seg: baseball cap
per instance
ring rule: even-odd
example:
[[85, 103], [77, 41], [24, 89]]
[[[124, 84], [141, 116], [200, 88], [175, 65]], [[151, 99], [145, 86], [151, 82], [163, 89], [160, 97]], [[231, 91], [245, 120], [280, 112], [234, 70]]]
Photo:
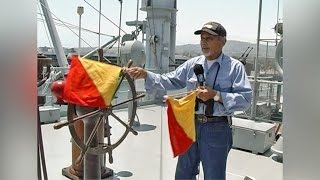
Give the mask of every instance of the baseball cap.
[[218, 35], [224, 37], [226, 36], [226, 31], [224, 27], [219, 23], [215, 22], [208, 22], [204, 24], [201, 30], [198, 30], [193, 33], [197, 35], [201, 34], [202, 31], [206, 32], [213, 35]]

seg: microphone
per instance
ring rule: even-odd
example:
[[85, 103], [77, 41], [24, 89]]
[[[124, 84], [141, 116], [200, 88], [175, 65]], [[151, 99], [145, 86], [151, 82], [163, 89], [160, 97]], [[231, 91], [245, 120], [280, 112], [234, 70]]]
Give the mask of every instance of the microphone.
[[194, 72], [197, 78], [197, 80], [201, 87], [202, 85], [203, 87], [205, 79], [204, 76], [204, 70], [202, 65], [200, 64], [195, 64], [194, 68]]

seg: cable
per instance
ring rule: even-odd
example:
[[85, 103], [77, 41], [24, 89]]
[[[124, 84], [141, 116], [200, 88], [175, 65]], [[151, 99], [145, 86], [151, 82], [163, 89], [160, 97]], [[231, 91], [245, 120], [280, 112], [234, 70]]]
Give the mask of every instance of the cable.
[[[59, 20], [64, 23], [64, 24], [58, 22], [55, 21], [59, 21], [55, 18], [51, 18], [54, 20], [55, 25], [56, 25], [60, 26], [65, 27], [64, 25], [65, 24], [67, 26], [70, 28], [75, 29], [79, 29], [79, 26], [69, 23], [65, 21]], [[99, 34], [99, 32], [94, 31], [86, 28], [81, 27], [81, 29], [90, 33], [97, 34]], [[111, 35], [110, 35], [103, 33], [101, 33], [100, 31], [100, 35], [111, 37], [113, 38], [115, 36]], [[42, 22], [46, 21], [42, 18], [36, 18]], [[38, 13], [39, 15], [44, 16], [43, 14], [39, 13]]]
[[[118, 28], [120, 28], [120, 30], [126, 34], [128, 34], [117, 25], [103, 14], [101, 12], [101, 15], [114, 25]], [[98, 12], [99, 12], [97, 9], [85, 0], [84, 0], [88, 5]]]
[[[59, 21], [73, 33], [78, 37], [79, 37], [77, 33], [76, 33], [62, 21], [53, 13], [49, 10], [51, 9], [49, 9], [42, 4], [48, 11], [49, 12]], [[86, 41], [82, 39], [82, 41], [86, 43], [89, 47], [93, 49], [92, 45], [91, 47], [90, 44], [86, 42]], [[42, 3], [40, 2], [39, 2], [40, 4]]]

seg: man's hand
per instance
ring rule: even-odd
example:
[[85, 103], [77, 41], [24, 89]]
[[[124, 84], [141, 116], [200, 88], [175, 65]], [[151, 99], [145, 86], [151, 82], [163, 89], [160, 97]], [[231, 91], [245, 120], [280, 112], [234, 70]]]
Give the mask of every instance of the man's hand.
[[130, 68], [126, 68], [125, 71], [134, 79], [145, 79], [147, 76], [147, 71], [144, 69], [140, 67], [132, 67]]
[[201, 86], [197, 89], [200, 93], [198, 94], [198, 98], [202, 100], [202, 101], [206, 101], [210, 99], [213, 99], [217, 92], [218, 91], [214, 90], [211, 88], [207, 86]]

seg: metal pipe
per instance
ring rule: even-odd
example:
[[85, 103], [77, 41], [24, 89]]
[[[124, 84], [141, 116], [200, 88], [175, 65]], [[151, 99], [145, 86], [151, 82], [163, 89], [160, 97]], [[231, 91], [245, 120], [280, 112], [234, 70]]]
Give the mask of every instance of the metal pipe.
[[[101, 179], [101, 173], [100, 160], [100, 156], [87, 153], [84, 156], [84, 179]], [[92, 119], [84, 121], [84, 137], [85, 141], [88, 141], [89, 137], [95, 126], [97, 122], [97, 120], [92, 118]], [[91, 142], [90, 147], [97, 147], [99, 144], [98, 138], [96, 134]]]
[[[97, 136], [102, 134], [101, 132], [97, 132], [97, 134], [91, 135], [94, 130], [97, 130], [97, 123], [102, 120], [101, 119], [101, 114], [96, 114], [95, 116], [87, 117], [88, 118], [83, 118], [84, 126], [84, 142], [88, 142], [89, 140], [91, 141], [90, 146], [92, 148], [97, 147], [99, 144], [99, 139], [101, 139], [102, 138]], [[83, 179], [101, 179], [101, 169], [100, 164], [101, 166], [100, 159], [100, 155], [96, 155], [88, 153], [87, 152], [84, 156], [84, 175]], [[91, 112], [95, 110], [94, 108], [78, 106], [77, 109], [77, 114], [80, 116], [84, 115]], [[100, 131], [101, 129], [102, 128], [98, 128]], [[78, 160], [77, 158], [76, 163]], [[84, 149], [81, 150], [84, 151]]]
[[78, 44], [79, 50], [78, 48], [78, 53], [80, 56], [81, 41], [81, 18], [84, 11], [84, 8], [82, 6], [78, 6], [77, 11], [77, 12], [79, 16], [79, 40]]
[[253, 47], [251, 47], [251, 48], [245, 57], [246, 59], [250, 53], [253, 49]]
[[79, 17], [79, 50], [78, 51], [80, 57], [80, 55], [81, 41], [81, 14]]
[[278, 1], [277, 14], [277, 24], [275, 28], [277, 29], [275, 29], [276, 35], [276, 42], [275, 42], [277, 46], [278, 42], [278, 32], [277, 34], [279, 26], [278, 24], [279, 22], [279, 4], [280, 6], [279, 0]]
[[258, 26], [257, 39], [257, 43], [256, 58], [254, 60], [254, 65], [255, 69], [254, 78], [255, 76], [254, 80], [253, 93], [253, 97], [251, 109], [251, 117], [249, 117], [253, 120], [255, 120], [256, 114], [257, 94], [257, 92], [259, 84], [257, 81], [257, 79], [259, 71], [258, 63], [259, 59], [259, 54], [260, 36], [261, 21], [262, 7], [262, 0], [260, 0], [259, 5], [259, 9]]
[[[137, 7], [136, 11], [137, 9], [136, 14], [136, 32], [138, 32], [138, 19], [139, 5], [139, 0], [137, 0]], [[136, 41], [137, 40], [137, 36], [135, 36]]]
[[[116, 36], [118, 37], [115, 37], [109, 41], [105, 44], [101, 46], [101, 49], [103, 49], [107, 46], [115, 41], [117, 41], [120, 37], [121, 36]], [[96, 53], [98, 52], [96, 51], [100, 48], [97, 48], [93, 50], [87, 54], [83, 56], [83, 58], [87, 58], [91, 56]]]
[[[88, 136], [86, 143], [85, 141], [85, 146], [82, 150], [80, 154], [80, 155], [76, 161], [77, 165], [78, 164], [82, 163], [83, 159], [87, 153], [88, 150], [91, 145], [92, 140], [93, 142], [94, 137], [98, 137], [97, 130], [98, 130], [99, 126], [101, 126], [101, 124], [103, 121], [104, 120], [102, 116], [100, 116], [99, 120], [95, 123], [94, 127], [90, 133], [89, 138]], [[98, 143], [96, 144], [99, 144], [99, 138], [97, 139]]]
[[[170, 40], [169, 48], [170, 46], [169, 53], [170, 53], [169, 57], [171, 61], [169, 61], [169, 66], [171, 65], [175, 65], [175, 55], [176, 39], [176, 11], [172, 11], [174, 12], [171, 12], [171, 16], [170, 31], [170, 38], [169, 42]], [[168, 70], [170, 71], [169, 67]]]
[[[122, 0], [119, 0], [120, 4], [120, 16], [119, 25], [119, 29], [118, 36], [120, 36], [121, 30], [120, 32], [121, 28], [122, 14]], [[120, 65], [120, 41], [118, 41], [118, 54], [117, 61], [117, 65]]]
[[250, 45], [243, 53], [239, 58], [240, 61], [245, 55], [246, 52], [248, 52], [246, 51], [250, 49]]
[[[100, 36], [101, 30], [101, 0], [99, 2], [99, 27], [98, 42], [98, 49], [100, 49], [100, 38], [101, 34]], [[99, 55], [98, 58], [99, 62], [101, 59], [101, 58]]]
[[[281, 94], [282, 90], [281, 91], [282, 87], [281, 85], [277, 85], [277, 89], [276, 102], [280, 102], [281, 98], [281, 96], [282, 92]], [[276, 104], [276, 112], [279, 112], [280, 108], [281, 108], [280, 104]]]
[[[260, 80], [256, 80], [256, 82], [261, 83], [273, 84], [278, 85], [283, 85], [283, 82], [274, 81]], [[254, 82], [255, 80], [254, 79], [252, 80], [249, 79], [250, 82]]]
[[268, 51], [269, 47], [268, 49], [269, 43], [268, 41], [267, 43], [266, 51], [265, 64], [264, 72], [266, 75], [267, 71], [266, 73], [266, 68], [268, 56]]

